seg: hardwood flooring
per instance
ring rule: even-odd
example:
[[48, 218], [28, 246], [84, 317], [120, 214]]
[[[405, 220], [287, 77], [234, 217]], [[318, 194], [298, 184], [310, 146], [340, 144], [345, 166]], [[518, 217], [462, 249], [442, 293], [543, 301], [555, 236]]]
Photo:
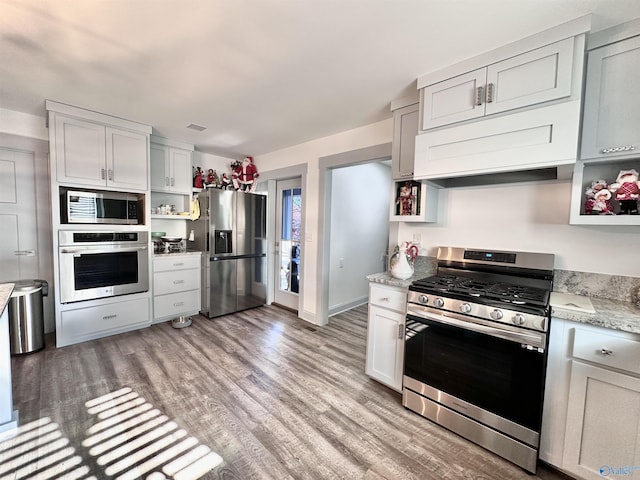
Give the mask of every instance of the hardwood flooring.
[[141, 330], [59, 349], [49, 346], [41, 352], [13, 358], [14, 403], [20, 414], [20, 430], [18, 436], [0, 443], [0, 479], [34, 478], [97, 479], [107, 478], [188, 479], [365, 479], [369, 480], [534, 479], [556, 480], [568, 478], [541, 463], [536, 477], [402, 407], [400, 395], [365, 376], [366, 305], [333, 317], [327, 327], [315, 327], [296, 318], [295, 314], [272, 305], [212, 319], [196, 316], [191, 327], [173, 330], [169, 322]]

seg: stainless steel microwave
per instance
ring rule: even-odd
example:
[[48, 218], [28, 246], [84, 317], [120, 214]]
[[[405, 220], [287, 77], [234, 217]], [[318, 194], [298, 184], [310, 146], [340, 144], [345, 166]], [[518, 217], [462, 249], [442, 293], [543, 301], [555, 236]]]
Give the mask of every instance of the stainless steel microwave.
[[142, 202], [138, 195], [118, 192], [78, 191], [68, 190], [63, 193], [63, 202], [62, 223], [75, 224], [104, 224], [135, 225], [143, 223], [143, 213]]

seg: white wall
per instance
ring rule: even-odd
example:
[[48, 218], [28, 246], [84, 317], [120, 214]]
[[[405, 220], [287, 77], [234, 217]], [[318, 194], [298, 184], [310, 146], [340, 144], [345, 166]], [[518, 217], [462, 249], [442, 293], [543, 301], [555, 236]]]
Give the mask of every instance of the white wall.
[[389, 166], [377, 162], [332, 169], [331, 202], [330, 264], [329, 279], [329, 310], [337, 312], [367, 301], [368, 295], [368, 282], [365, 275], [379, 272], [383, 269], [383, 259], [387, 249], [389, 230], [389, 187], [391, 179], [391, 170]]
[[439, 195], [439, 222], [435, 224], [399, 224], [398, 241], [411, 240], [414, 233], [422, 234], [421, 255], [436, 255], [437, 246], [449, 246], [555, 253], [555, 268], [559, 269], [639, 277], [640, 273], [640, 256], [638, 248], [640, 237], [640, 227], [628, 226], [624, 227], [586, 226], [569, 225], [569, 210], [571, 185], [569, 181], [551, 181], [468, 188], [457, 188], [441, 190]]

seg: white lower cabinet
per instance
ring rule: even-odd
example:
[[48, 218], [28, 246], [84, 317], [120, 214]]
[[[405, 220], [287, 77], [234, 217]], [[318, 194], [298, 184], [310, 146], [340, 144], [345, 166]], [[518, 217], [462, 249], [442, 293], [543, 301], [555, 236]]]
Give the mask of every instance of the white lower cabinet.
[[[563, 467], [566, 471], [585, 479], [594, 480], [609, 476], [615, 477], [628, 468], [640, 468], [640, 378], [573, 360], [572, 366], [565, 438], [565, 449]], [[635, 475], [636, 471], [625, 475]]]
[[578, 479], [593, 480], [605, 477], [618, 478], [624, 476], [631, 478], [639, 474], [632, 469], [640, 466], [640, 335], [552, 318], [540, 454], [540, 458]]
[[[63, 346], [145, 327], [150, 325], [150, 314], [149, 297], [118, 301], [116, 298], [108, 303], [89, 307], [85, 306], [75, 309], [64, 310], [60, 313], [61, 318], [57, 336], [58, 346]], [[123, 295], [122, 299], [128, 298]]]
[[155, 257], [153, 263], [153, 313], [154, 323], [168, 320], [182, 316], [195, 315], [200, 311], [201, 301], [201, 254], [173, 254]]
[[369, 306], [365, 371], [368, 376], [400, 392], [402, 391], [402, 384], [404, 349], [404, 339], [407, 289], [403, 288], [371, 283], [369, 290]]

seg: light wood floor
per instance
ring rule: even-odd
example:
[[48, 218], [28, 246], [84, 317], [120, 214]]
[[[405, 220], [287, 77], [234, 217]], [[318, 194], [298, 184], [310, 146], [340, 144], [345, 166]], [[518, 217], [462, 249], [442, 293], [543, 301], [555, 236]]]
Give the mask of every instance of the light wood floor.
[[133, 332], [59, 349], [50, 346], [38, 353], [13, 358], [14, 400], [22, 427], [17, 437], [0, 443], [0, 478], [145, 478], [152, 480], [165, 478], [256, 479], [418, 479], [567, 479], [542, 463], [536, 477], [402, 407], [400, 395], [365, 376], [366, 305], [333, 317], [327, 327], [313, 327], [282, 308], [267, 306], [211, 320], [195, 316], [193, 326], [179, 330], [166, 323]]

